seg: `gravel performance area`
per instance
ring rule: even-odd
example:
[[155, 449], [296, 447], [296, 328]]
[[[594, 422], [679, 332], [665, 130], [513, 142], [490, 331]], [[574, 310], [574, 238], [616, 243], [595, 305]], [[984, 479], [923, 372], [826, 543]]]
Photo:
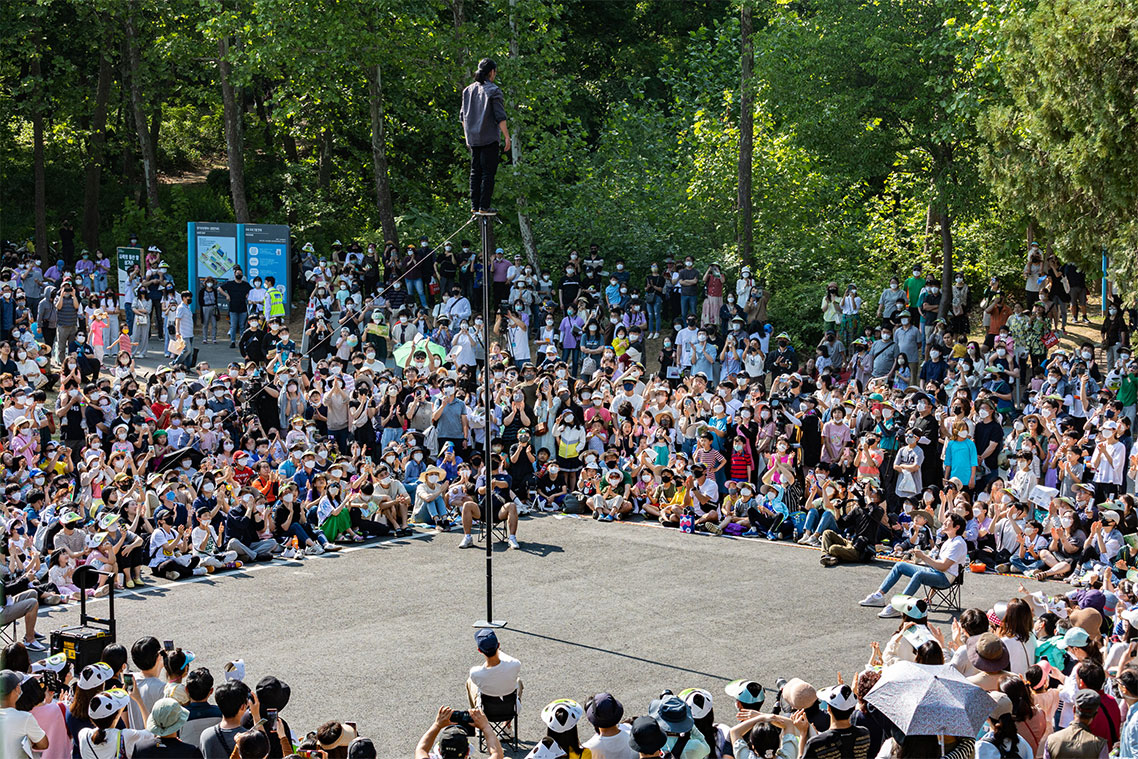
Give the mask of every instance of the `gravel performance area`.
[[[899, 624], [857, 604], [883, 580], [888, 564], [819, 566], [819, 551], [782, 543], [687, 534], [642, 523], [606, 523], [547, 515], [523, 520], [518, 530], [522, 551], [494, 547], [494, 614], [509, 624], [499, 635], [503, 651], [521, 660], [524, 689], [520, 735], [527, 745], [545, 734], [539, 711], [554, 698], [584, 699], [595, 692], [610, 691], [623, 702], [627, 715], [641, 714], [662, 689], [707, 688], [726, 719], [730, 710], [723, 685], [744, 676], [772, 688], [777, 677], [801, 677], [819, 687], [832, 684], [839, 670], [849, 679], [866, 664], [873, 639], [884, 644]], [[118, 640], [128, 646], [144, 634], [168, 640], [196, 654], [195, 666], [207, 666], [220, 683], [226, 661], [243, 658], [250, 684], [270, 673], [292, 686], [291, 702], [281, 714], [297, 734], [311, 730], [327, 719], [354, 720], [385, 757], [409, 756], [441, 704], [466, 709], [464, 685], [468, 668], [482, 660], [474, 645], [472, 623], [485, 617], [485, 552], [479, 547], [458, 551], [458, 532], [363, 546], [296, 562], [279, 562], [179, 583], [157, 581], [144, 593], [124, 591], [116, 599]], [[986, 608], [1015, 594], [1018, 577], [968, 575], [963, 588], [963, 606]], [[79, 622], [77, 605], [42, 612], [40, 632]], [[947, 613], [930, 616], [950, 636]], [[92, 614], [105, 614], [106, 600], [92, 603]], [[1063, 586], [1026, 581], [1030, 589]]]

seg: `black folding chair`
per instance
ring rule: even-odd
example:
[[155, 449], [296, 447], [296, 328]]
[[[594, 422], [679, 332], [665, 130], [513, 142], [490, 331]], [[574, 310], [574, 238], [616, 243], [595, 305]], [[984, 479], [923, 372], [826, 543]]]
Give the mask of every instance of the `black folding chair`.
[[[481, 694], [479, 698], [482, 710], [491, 728], [502, 743], [509, 746], [513, 752], [517, 752], [519, 748], [518, 723], [518, 694], [516, 690], [512, 693], [503, 697], [497, 697]], [[479, 748], [484, 754], [487, 750], [483, 734], [479, 733]]]
[[[508, 522], [504, 520], [499, 521], [495, 518], [497, 514], [507, 504], [503, 503], [495, 506], [495, 510], [491, 515], [491, 528], [492, 538], [498, 542], [503, 542], [507, 541], [509, 535], [508, 526]], [[478, 530], [476, 540], [481, 544], [485, 538], [485, 512], [477, 522]]]
[[957, 576], [946, 589], [930, 588], [926, 598], [929, 612], [947, 612], [953, 614], [962, 613], [961, 594], [965, 574], [968, 568], [964, 565], [958, 567]]

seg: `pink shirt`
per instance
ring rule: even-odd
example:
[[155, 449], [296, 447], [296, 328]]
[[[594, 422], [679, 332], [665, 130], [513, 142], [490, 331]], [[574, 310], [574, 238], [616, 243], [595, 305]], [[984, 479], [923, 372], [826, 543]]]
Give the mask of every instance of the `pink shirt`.
[[63, 705], [56, 701], [34, 707], [30, 712], [47, 736], [49, 743], [48, 747], [39, 755], [44, 759], [70, 759], [72, 752], [72, 742], [67, 732], [64, 713], [66, 709]]
[[104, 340], [104, 330], [107, 326], [107, 322], [96, 319], [93, 319], [90, 323], [91, 342], [93, 346], [103, 347], [105, 345]]

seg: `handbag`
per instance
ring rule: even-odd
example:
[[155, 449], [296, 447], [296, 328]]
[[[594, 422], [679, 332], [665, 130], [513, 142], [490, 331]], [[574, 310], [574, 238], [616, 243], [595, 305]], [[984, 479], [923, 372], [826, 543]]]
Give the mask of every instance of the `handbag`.
[[544, 422], [540, 422], [535, 426], [534, 433], [537, 436], [542, 436], [548, 433], [549, 429], [548, 424]]
[[428, 285], [429, 294], [434, 295], [438, 295], [440, 291], [440, 285], [436, 278], [432, 278]]
[[1045, 348], [1051, 348], [1057, 345], [1060, 340], [1053, 330], [1049, 330], [1041, 335], [1041, 341]]

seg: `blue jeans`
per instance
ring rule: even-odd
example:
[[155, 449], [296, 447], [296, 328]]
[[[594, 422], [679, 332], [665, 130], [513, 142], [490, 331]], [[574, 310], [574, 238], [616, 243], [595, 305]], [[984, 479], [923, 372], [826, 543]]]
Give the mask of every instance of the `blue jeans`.
[[662, 296], [658, 296], [654, 301], [647, 302], [646, 306], [647, 310], [647, 328], [649, 333], [655, 333], [660, 331], [661, 325]]
[[827, 530], [837, 530], [837, 523], [835, 518], [832, 513], [820, 508], [816, 508], [808, 511], [804, 526], [804, 532], [809, 532], [820, 535]]
[[445, 518], [447, 511], [444, 499], [440, 496], [430, 501], [426, 501], [424, 505], [431, 520], [435, 522], [440, 522]]
[[423, 278], [413, 279], [409, 278], [405, 280], [405, 287], [409, 296], [414, 297], [417, 293], [420, 301], [424, 309], [429, 309]]
[[681, 316], [685, 322], [689, 315], [697, 315], [698, 295], [680, 295], [680, 302]]
[[[311, 506], [306, 513], [306, 531], [310, 533], [309, 538], [317, 541], [323, 546], [327, 545], [328, 541], [322, 530], [319, 529], [318, 520], [317, 506]], [[297, 527], [296, 522], [292, 527]]]
[[244, 331], [247, 323], [247, 312], [235, 313], [231, 311], [229, 315], [229, 319], [230, 325], [229, 330], [230, 342], [234, 344]]
[[947, 576], [941, 571], [904, 562], [898, 562], [890, 571], [879, 589], [881, 593], [885, 594], [895, 585], [902, 576], [911, 578], [903, 591], [904, 595], [912, 596], [923, 586], [939, 589], [948, 588], [951, 583]]
[[310, 533], [302, 524], [294, 522], [289, 526], [288, 534], [297, 538], [301, 549], [305, 548], [306, 544], [310, 541], [318, 541], [322, 543], [326, 543], [326, 539], [321, 531], [316, 531], [315, 534]]
[[1022, 573], [1030, 569], [1040, 569], [1045, 567], [1045, 563], [1041, 560], [1030, 561], [1022, 559], [1017, 554], [1009, 559], [1009, 563], [1017, 572]]
[[193, 346], [194, 336], [184, 337], [185, 347], [182, 353], [178, 355], [174, 362], [175, 365], [180, 365], [187, 369], [191, 368], [193, 353]]

